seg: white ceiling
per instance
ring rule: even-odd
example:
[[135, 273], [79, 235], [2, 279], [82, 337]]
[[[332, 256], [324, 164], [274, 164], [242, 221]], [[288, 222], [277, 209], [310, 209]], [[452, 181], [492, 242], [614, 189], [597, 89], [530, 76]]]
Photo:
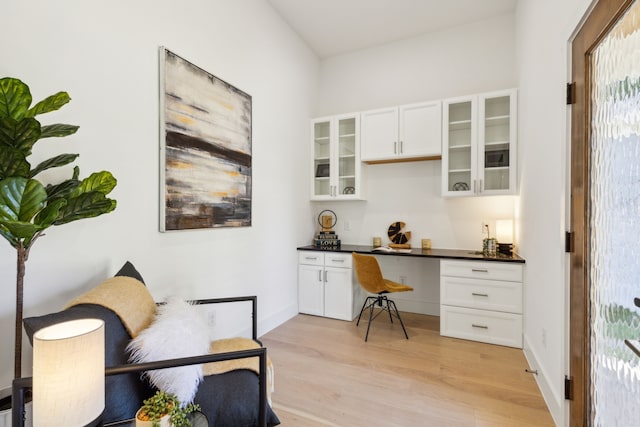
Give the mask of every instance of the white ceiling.
[[293, 29], [311, 48], [319, 57], [324, 58], [351, 51], [378, 45], [393, 41], [412, 37], [425, 33], [484, 19], [513, 11], [517, 0], [267, 0]]

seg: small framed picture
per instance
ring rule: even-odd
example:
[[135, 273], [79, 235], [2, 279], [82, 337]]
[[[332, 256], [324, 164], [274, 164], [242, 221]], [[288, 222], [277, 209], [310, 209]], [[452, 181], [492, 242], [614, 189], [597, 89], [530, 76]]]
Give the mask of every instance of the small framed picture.
[[326, 163], [328, 164], [318, 164], [317, 167], [315, 176], [318, 177], [329, 177], [330, 171], [330, 164]]

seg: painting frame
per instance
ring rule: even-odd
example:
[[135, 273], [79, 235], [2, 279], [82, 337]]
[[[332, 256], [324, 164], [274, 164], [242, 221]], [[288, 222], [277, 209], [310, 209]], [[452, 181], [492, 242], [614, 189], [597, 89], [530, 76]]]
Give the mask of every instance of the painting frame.
[[159, 228], [161, 232], [228, 227], [251, 227], [252, 218], [252, 96], [160, 45], [159, 49], [160, 199]]

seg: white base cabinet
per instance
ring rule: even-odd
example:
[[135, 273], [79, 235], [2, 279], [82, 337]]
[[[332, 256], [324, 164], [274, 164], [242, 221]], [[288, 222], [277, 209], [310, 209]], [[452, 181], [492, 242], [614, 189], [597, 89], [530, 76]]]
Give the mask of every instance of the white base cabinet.
[[440, 289], [441, 293], [440, 318], [441, 335], [513, 347], [522, 348], [523, 265], [518, 263], [496, 262], [442, 260], [440, 267]]
[[360, 307], [364, 299], [364, 292], [354, 278], [352, 267], [352, 257], [350, 253], [342, 253], [306, 251], [298, 251], [298, 294], [299, 312], [309, 314], [350, 321], [359, 313]]

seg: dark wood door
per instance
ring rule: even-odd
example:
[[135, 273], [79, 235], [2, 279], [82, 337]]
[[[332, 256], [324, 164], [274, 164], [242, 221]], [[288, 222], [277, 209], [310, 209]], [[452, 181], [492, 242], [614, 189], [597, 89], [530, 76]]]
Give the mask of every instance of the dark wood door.
[[572, 381], [572, 399], [570, 403], [570, 426], [587, 426], [593, 424], [593, 408], [591, 400], [590, 324], [591, 308], [590, 291], [591, 247], [590, 243], [592, 235], [589, 218], [591, 214], [590, 187], [592, 156], [590, 151], [592, 112], [592, 87], [591, 80], [593, 71], [592, 58], [593, 52], [634, 2], [630, 0], [600, 0], [594, 7], [582, 26], [572, 44], [572, 60], [573, 104], [571, 108], [571, 229], [573, 233], [573, 251], [570, 258], [570, 374]]

